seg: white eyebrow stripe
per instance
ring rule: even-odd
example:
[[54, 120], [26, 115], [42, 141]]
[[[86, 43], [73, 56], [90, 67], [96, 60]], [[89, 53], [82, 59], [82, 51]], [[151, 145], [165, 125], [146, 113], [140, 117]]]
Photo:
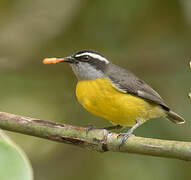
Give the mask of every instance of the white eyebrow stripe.
[[105, 58], [100, 55], [92, 53], [86, 52], [81, 54], [76, 55], [76, 57], [78, 57], [82, 56], [87, 55], [93, 58], [98, 59], [105, 62], [107, 64], [110, 62]]

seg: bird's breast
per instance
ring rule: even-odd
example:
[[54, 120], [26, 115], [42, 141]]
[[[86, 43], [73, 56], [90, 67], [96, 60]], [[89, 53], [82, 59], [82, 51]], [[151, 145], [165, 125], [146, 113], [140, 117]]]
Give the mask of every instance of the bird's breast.
[[100, 116], [110, 121], [115, 124], [118, 124], [122, 126], [131, 126], [135, 124], [136, 120], [140, 120], [144, 121], [150, 118], [158, 117], [163, 113], [161, 108], [157, 105], [148, 102], [141, 98], [132, 95], [127, 93], [123, 93], [116, 89], [112, 84], [108, 78], [100, 78], [93, 80], [87, 80], [79, 81], [76, 88], [76, 95], [78, 100], [82, 106], [90, 112], [98, 116]]

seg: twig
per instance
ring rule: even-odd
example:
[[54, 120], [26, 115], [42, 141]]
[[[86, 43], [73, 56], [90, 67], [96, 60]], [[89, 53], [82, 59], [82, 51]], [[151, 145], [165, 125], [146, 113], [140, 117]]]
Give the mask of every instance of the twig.
[[27, 117], [20, 116], [3, 112], [0, 112], [0, 128], [6, 130], [20, 133], [47, 139], [60, 142], [74, 145], [99, 152], [104, 152], [108, 151], [119, 152], [134, 153], [155, 156], [173, 158], [184, 160], [191, 161], [191, 142], [185, 142], [164, 140], [130, 136], [123, 146], [119, 148], [120, 140], [117, 136], [118, 134], [114, 133], [110, 133], [105, 130], [93, 130], [87, 133], [85, 128], [63, 124], [41, 120]]

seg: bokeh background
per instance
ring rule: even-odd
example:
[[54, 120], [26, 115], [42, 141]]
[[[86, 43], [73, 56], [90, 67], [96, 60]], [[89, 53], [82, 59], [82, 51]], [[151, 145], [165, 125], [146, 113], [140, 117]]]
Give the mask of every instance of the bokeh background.
[[[190, 90], [191, 74], [188, 64], [191, 54], [191, 0], [185, 0], [146, 0], [142, 1], [122, 0], [91, 0], [35, 0], [31, 1], [21, 0], [0, 0], [0, 111], [18, 114], [48, 120], [83, 126], [92, 123], [97, 126], [111, 125], [106, 121], [87, 112], [77, 102], [75, 95], [75, 88], [76, 80], [69, 66], [65, 64], [51, 65], [42, 65], [42, 59], [46, 57], [60, 57], [71, 54], [80, 49], [94, 49], [102, 53], [113, 62], [127, 68], [143, 79], [159, 92], [170, 107], [186, 119], [186, 124], [179, 126], [163, 119], [157, 119], [149, 121], [138, 129], [135, 134], [140, 136], [165, 139], [191, 141], [190, 102], [187, 95]], [[180, 180], [178, 179], [191, 180], [191, 164], [183, 161], [153, 157], [130, 154], [114, 153], [109, 152], [102, 154], [88, 151], [76, 147], [14, 133], [7, 132], [17, 144], [23, 148], [31, 160], [34, 171], [35, 180], [90, 179], [94, 180], [107, 179], [113, 180], [120, 179], [131, 179], [136, 180], [140, 179], [155, 180], [167, 179]]]

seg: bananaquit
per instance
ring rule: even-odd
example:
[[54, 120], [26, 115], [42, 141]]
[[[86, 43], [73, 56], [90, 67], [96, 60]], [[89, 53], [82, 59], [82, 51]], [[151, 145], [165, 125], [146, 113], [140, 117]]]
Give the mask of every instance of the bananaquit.
[[177, 124], [181, 124], [185, 122], [184, 119], [171, 110], [164, 102], [160, 95], [142, 80], [137, 77], [133, 74], [125, 69], [113, 64], [101, 54], [95, 51], [91, 50], [82, 50], [75, 53], [74, 55], [61, 58], [48, 58], [44, 59], [43, 64], [49, 64], [63, 62], [71, 63], [70, 64], [74, 72], [77, 77], [78, 81], [76, 88], [76, 95], [79, 102], [85, 109], [92, 113], [96, 115], [104, 118], [108, 120], [115, 125], [108, 128], [108, 129], [112, 129], [124, 127], [132, 127], [125, 133], [120, 133], [122, 143], [132, 134], [134, 130], [150, 118], [164, 117]]

